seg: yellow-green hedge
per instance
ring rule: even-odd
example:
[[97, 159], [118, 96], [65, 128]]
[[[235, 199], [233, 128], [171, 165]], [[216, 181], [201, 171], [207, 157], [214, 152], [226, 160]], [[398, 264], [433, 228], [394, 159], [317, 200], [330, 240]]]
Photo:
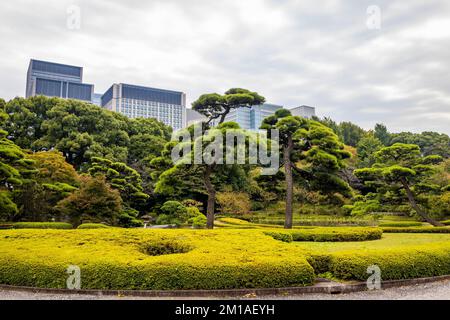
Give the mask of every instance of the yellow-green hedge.
[[288, 231], [274, 231], [266, 232], [266, 234], [271, 236], [275, 239], [285, 242], [299, 241], [326, 242], [348, 242], [378, 240], [382, 238], [383, 231], [379, 228], [367, 227], [357, 227], [353, 228], [349, 227], [338, 227], [334, 228], [328, 227], [316, 227], [318, 228], [296, 229]]
[[388, 233], [450, 233], [450, 227], [421, 227], [401, 228], [390, 227], [388, 228], [382, 228], [383, 232]]
[[58, 222], [21, 222], [17, 223], [14, 223], [13, 228], [16, 229], [73, 229], [72, 225], [68, 223]]
[[[229, 229], [213, 230], [156, 230], [111, 228], [92, 230], [4, 230], [0, 232], [0, 284], [38, 287], [65, 288], [67, 276], [66, 271], [69, 265], [80, 266], [82, 289], [145, 289], [149, 290], [188, 289], [218, 289], [280, 287], [311, 285], [317, 274], [328, 272], [341, 279], [365, 280], [368, 276], [366, 272], [368, 267], [374, 264], [381, 266], [383, 279], [403, 279], [450, 274], [450, 235], [412, 235], [391, 234], [385, 240], [353, 243], [284, 242], [276, 240], [266, 233], [289, 235], [300, 230], [283, 231], [275, 229], [233, 230]], [[312, 232], [319, 228], [302, 230], [302, 232]]]
[[381, 250], [371, 250], [363, 252], [346, 252], [333, 254], [329, 261], [328, 270], [336, 277], [341, 279], [364, 280], [368, 279], [367, 268], [372, 265], [377, 265], [381, 270], [381, 276], [383, 280], [391, 280], [408, 279], [446, 275], [450, 275], [450, 243], [445, 244], [433, 244], [411, 248], [401, 248]]
[[[99, 229], [66, 231], [46, 230], [27, 230], [5, 231], [0, 234], [0, 284], [41, 287], [64, 288], [66, 283], [66, 270], [69, 265], [78, 265], [82, 270], [82, 289], [158, 289], [162, 290], [175, 289], [218, 289], [296, 286], [309, 285], [313, 283], [315, 276], [313, 269], [302, 254], [302, 250], [290, 247], [265, 235], [260, 231], [249, 230], [244, 236], [241, 230], [222, 230], [218, 231], [192, 230], [146, 230]], [[152, 256], [148, 254], [148, 245], [160, 246], [169, 243], [190, 248], [188, 252], [182, 253]]]
[[103, 229], [110, 228], [110, 226], [104, 224], [94, 223], [84, 223], [86, 224], [82, 224], [76, 229]]

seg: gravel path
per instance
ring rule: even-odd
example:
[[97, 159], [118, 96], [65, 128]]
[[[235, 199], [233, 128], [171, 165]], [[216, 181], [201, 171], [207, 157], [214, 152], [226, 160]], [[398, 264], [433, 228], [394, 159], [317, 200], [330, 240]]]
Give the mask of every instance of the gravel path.
[[[257, 297], [254, 299], [269, 299], [292, 300], [450, 300], [450, 280], [439, 282], [394, 288], [378, 291], [370, 291], [336, 295], [322, 294], [309, 294], [286, 296], [271, 296]], [[159, 298], [143, 298], [129, 297], [107, 296], [74, 295], [60, 294], [52, 294], [34, 293], [19, 291], [0, 290], [0, 300], [147, 300], [152, 299], [159, 300]], [[187, 301], [193, 298], [186, 298]]]

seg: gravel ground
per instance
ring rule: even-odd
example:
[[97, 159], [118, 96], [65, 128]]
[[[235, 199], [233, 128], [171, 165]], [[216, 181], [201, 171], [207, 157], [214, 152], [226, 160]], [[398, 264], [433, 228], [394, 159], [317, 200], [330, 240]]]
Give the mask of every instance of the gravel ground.
[[[271, 296], [255, 297], [255, 299], [302, 300], [450, 300], [450, 280], [439, 282], [394, 288], [378, 291], [370, 291], [336, 295], [322, 294], [309, 294], [285, 296]], [[52, 294], [34, 293], [19, 291], [0, 290], [0, 300], [149, 300], [151, 299], [160, 300], [160, 298], [147, 298], [108, 296], [73, 295], [61, 294]], [[196, 298], [189, 298], [185, 300], [191, 300]]]

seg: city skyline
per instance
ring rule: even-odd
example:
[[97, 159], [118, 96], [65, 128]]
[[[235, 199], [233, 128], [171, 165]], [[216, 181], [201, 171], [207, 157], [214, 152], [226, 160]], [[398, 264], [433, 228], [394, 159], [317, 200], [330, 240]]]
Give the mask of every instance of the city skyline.
[[[167, 88], [187, 92], [187, 108], [200, 94], [208, 92], [223, 92], [231, 87], [243, 87], [259, 92], [271, 102], [292, 108], [302, 104], [316, 106], [320, 117], [328, 116], [337, 121], [352, 121], [368, 130], [377, 123], [385, 123], [392, 132], [407, 131], [436, 131], [450, 133], [450, 93], [448, 88], [450, 29], [447, 17], [450, 11], [450, 3], [435, 0], [424, 3], [420, 1], [401, 2], [377, 1], [381, 19], [380, 29], [367, 27], [369, 1], [356, 1], [350, 4], [339, 1], [326, 1], [320, 6], [294, 1], [283, 1], [283, 7], [272, 1], [259, 1], [215, 3], [198, 0], [202, 5], [191, 6], [179, 1], [154, 1], [150, 3], [110, 1], [43, 1], [35, 2], [23, 0], [5, 4], [0, 16], [6, 24], [0, 32], [3, 40], [3, 60], [0, 64], [0, 97], [8, 100], [24, 94], [24, 76], [29, 59], [33, 58], [85, 66], [84, 82], [96, 84], [96, 92], [105, 92], [112, 83], [132, 83], [138, 85]], [[80, 10], [80, 24], [70, 24], [78, 9]], [[256, 8], [252, 15], [244, 14], [250, 6]], [[100, 17], [94, 14], [101, 7], [104, 14]], [[239, 55], [234, 51], [235, 45], [239, 45]]]

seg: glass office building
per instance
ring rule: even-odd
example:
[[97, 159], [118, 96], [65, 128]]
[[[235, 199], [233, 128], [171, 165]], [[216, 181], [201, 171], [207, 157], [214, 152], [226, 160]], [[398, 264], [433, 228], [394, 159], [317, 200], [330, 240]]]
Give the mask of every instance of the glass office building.
[[[283, 106], [272, 104], [263, 104], [248, 108], [244, 107], [232, 110], [225, 119], [226, 122], [234, 122], [238, 123], [241, 128], [247, 130], [251, 130], [255, 131], [259, 130], [261, 126], [264, 119], [270, 116], [274, 115], [277, 110], [283, 109]], [[306, 118], [312, 118], [315, 114], [315, 108], [307, 106], [302, 106], [291, 109], [289, 109], [294, 116], [300, 116]], [[213, 121], [213, 125], [218, 125], [219, 120]]]
[[26, 98], [38, 95], [42, 95], [52, 97], [58, 97], [62, 98], [75, 99], [92, 102], [94, 91], [94, 86], [90, 84], [86, 84], [82, 83], [83, 77], [83, 68], [79, 67], [37, 60], [31, 60], [29, 66], [27, 74], [26, 94]]
[[126, 84], [114, 84], [105, 93], [101, 99], [101, 106], [114, 112], [118, 112], [130, 118], [154, 118], [170, 126], [175, 130], [183, 129], [186, 124], [186, 97], [185, 93], [175, 91], [138, 86]]
[[[282, 106], [273, 104], [264, 104], [260, 105], [254, 106], [250, 108], [244, 107], [235, 109], [230, 112], [225, 119], [226, 122], [234, 122], [238, 123], [241, 129], [258, 131], [262, 123], [265, 118], [274, 114], [278, 110], [283, 108]], [[219, 120], [215, 120], [217, 121], [213, 121], [213, 125], [217, 125]]]

